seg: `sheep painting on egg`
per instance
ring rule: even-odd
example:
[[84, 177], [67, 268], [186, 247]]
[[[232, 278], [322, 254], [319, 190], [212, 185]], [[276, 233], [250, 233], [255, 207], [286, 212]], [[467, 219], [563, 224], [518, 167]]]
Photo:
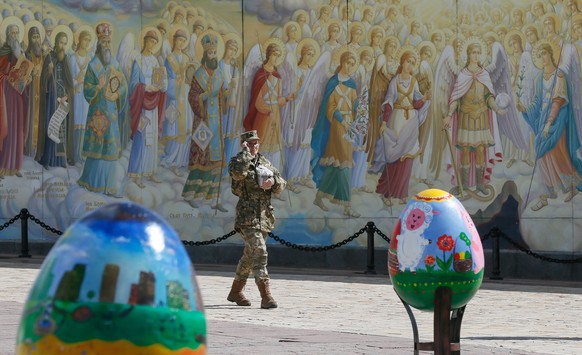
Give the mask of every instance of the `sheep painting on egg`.
[[442, 286], [449, 287], [452, 291], [451, 308], [456, 309], [467, 304], [477, 291], [481, 284], [484, 271], [484, 258], [480, 237], [470, 216], [460, 202], [449, 193], [438, 189], [429, 189], [421, 192], [412, 198], [403, 210], [395, 227], [391, 239], [388, 258], [388, 268], [394, 289], [403, 301], [418, 309], [431, 311], [434, 307], [435, 290]]

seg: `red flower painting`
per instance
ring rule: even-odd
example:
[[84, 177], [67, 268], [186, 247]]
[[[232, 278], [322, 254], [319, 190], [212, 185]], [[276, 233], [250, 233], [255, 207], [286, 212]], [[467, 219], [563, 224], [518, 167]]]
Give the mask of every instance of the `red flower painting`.
[[442, 259], [438, 257], [436, 258], [436, 262], [439, 267], [442, 271], [448, 271], [453, 261], [453, 255], [450, 255], [447, 257], [446, 253], [452, 251], [455, 245], [455, 240], [449, 235], [444, 234], [438, 238], [437, 243], [438, 248], [443, 251], [443, 255]]

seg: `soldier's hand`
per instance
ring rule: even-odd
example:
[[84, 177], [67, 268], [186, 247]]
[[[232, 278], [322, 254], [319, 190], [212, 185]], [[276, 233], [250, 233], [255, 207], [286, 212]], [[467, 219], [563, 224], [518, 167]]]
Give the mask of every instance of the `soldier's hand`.
[[270, 178], [266, 179], [260, 187], [265, 190], [267, 190], [271, 188], [274, 184], [274, 180], [271, 176]]

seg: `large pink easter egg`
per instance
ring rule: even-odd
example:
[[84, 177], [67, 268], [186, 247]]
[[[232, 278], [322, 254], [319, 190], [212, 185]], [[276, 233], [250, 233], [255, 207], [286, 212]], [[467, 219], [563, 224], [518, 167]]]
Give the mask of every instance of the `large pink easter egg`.
[[434, 309], [435, 290], [439, 287], [449, 287], [452, 292], [451, 308], [456, 309], [466, 305], [480, 287], [484, 271], [484, 256], [480, 237], [470, 216], [461, 203], [450, 193], [437, 189], [429, 189], [421, 192], [412, 198], [403, 209], [391, 238], [388, 260], [388, 268], [394, 290], [406, 303], [418, 309], [430, 311]]

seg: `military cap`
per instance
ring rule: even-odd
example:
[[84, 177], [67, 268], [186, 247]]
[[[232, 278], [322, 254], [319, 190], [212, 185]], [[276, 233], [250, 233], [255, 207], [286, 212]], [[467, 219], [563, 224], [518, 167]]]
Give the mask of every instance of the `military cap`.
[[260, 140], [260, 138], [259, 138], [256, 130], [250, 130], [252, 131], [248, 131], [241, 134], [240, 139], [241, 137], [241, 142], [246, 142], [254, 140]]

